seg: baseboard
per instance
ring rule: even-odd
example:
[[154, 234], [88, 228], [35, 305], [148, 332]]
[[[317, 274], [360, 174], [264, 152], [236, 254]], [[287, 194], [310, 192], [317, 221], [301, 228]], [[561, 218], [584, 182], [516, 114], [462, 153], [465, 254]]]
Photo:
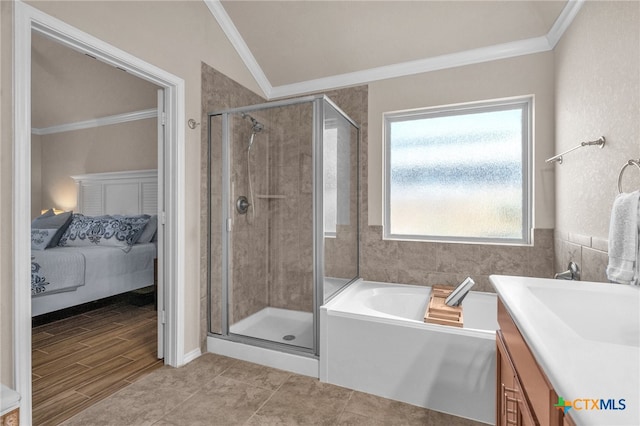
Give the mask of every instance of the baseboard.
[[197, 349], [185, 354], [183, 360], [184, 360], [184, 364], [188, 364], [190, 362], [194, 360], [202, 355], [201, 349], [197, 347]]

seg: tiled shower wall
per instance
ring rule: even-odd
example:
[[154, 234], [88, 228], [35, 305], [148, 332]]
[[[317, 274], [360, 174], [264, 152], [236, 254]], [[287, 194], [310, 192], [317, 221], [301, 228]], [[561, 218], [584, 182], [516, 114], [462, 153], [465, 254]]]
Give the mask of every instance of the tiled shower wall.
[[[230, 170], [231, 176], [232, 200], [236, 200], [239, 196], [246, 196], [253, 205], [249, 207], [248, 212], [242, 215], [233, 210], [233, 227], [230, 262], [231, 285], [229, 291], [230, 298], [229, 311], [230, 325], [268, 306], [268, 258], [265, 254], [269, 248], [268, 216], [265, 208], [254, 195], [268, 192], [267, 166], [270, 137], [269, 131], [264, 131], [254, 136], [254, 140], [250, 154], [248, 148], [253, 126], [249, 120], [236, 115], [230, 117], [231, 124], [230, 141], [231, 159]], [[252, 201], [249, 194], [248, 159], [251, 163], [251, 179], [254, 197]], [[221, 134], [222, 127], [220, 123], [213, 128], [217, 129], [216, 140]], [[261, 115], [253, 114], [257, 120], [263, 123], [267, 121]], [[221, 165], [216, 164], [215, 170], [217, 175], [221, 173]], [[220, 214], [219, 206], [211, 208], [214, 214]], [[216, 142], [222, 144], [221, 140]]]
[[265, 125], [271, 128], [268, 165], [269, 173], [268, 190], [263, 193], [271, 198], [258, 199], [258, 204], [268, 210], [268, 220], [269, 250], [263, 254], [268, 257], [269, 268], [268, 273], [269, 306], [278, 308], [309, 312], [313, 311], [313, 245], [312, 176], [312, 105], [307, 103], [273, 109], [268, 111], [269, 119]]

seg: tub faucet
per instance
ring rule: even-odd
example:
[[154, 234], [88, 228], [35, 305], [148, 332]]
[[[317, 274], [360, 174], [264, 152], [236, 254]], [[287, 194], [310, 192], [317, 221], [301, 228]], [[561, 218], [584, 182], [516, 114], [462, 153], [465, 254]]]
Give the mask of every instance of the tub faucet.
[[568, 266], [568, 270], [558, 273], [554, 274], [554, 279], [573, 280], [580, 281], [580, 271], [578, 265], [574, 262], [570, 262]]
[[445, 304], [449, 306], [455, 307], [460, 305], [470, 290], [476, 283], [468, 276], [462, 283], [457, 286], [445, 300]]

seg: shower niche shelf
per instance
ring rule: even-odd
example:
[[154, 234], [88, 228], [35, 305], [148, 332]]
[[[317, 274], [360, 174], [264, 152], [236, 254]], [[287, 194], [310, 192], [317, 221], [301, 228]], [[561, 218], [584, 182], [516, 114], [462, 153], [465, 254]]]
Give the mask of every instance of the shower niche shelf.
[[262, 194], [258, 194], [257, 193], [256, 198], [261, 199], [284, 199], [287, 197], [284, 195], [274, 195]]

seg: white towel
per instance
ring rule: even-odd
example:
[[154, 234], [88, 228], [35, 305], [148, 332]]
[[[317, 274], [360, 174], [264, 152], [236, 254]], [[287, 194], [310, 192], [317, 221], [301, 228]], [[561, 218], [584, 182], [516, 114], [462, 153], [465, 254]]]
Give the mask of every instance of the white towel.
[[610, 281], [622, 284], [636, 284], [638, 281], [638, 226], [639, 222], [638, 215], [638, 211], [640, 191], [635, 191], [631, 193], [623, 193], [618, 195], [614, 202], [611, 214], [608, 245], [609, 262], [606, 270], [607, 276]]

